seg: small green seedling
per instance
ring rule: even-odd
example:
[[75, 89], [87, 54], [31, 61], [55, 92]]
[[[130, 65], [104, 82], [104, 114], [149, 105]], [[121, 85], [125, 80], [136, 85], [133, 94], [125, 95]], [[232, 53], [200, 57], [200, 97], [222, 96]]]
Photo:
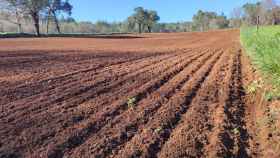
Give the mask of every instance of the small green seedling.
[[157, 135], [158, 134], [164, 129], [161, 127], [156, 128], [154, 131]]
[[255, 94], [256, 93], [258, 89], [262, 87], [260, 82], [258, 81], [254, 81], [246, 87], [246, 90], [248, 94]]
[[235, 135], [239, 135], [239, 133], [240, 133], [238, 128], [234, 128], [233, 131], [233, 132]]
[[270, 102], [271, 101], [275, 100], [279, 100], [280, 96], [280, 94], [277, 90], [276, 88], [275, 90], [273, 90], [265, 92], [264, 96], [265, 100]]
[[134, 108], [136, 105], [136, 97], [131, 97], [129, 98], [128, 98], [127, 102], [128, 108]]
[[266, 101], [270, 101], [269, 102], [273, 100], [274, 96], [275, 95], [271, 92], [266, 92], [265, 95], [265, 97], [264, 97]]

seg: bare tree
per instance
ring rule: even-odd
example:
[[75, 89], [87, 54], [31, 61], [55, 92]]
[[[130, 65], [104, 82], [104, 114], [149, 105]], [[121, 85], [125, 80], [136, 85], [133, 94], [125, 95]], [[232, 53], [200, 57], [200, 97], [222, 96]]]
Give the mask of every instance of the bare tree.
[[15, 8], [22, 11], [22, 13], [18, 15], [27, 15], [31, 17], [33, 21], [36, 32], [37, 35], [40, 36], [40, 15], [44, 9], [45, 9], [47, 4], [47, 0], [4, 0], [6, 3], [13, 6], [15, 4], [16, 4]]
[[24, 19], [24, 11], [22, 7], [21, 1], [19, 0], [1, 0], [0, 3], [1, 8], [0, 9], [2, 10], [1, 17], [5, 20], [18, 26], [18, 32], [21, 33], [23, 32], [22, 26], [22, 22]]
[[276, 1], [274, 0], [262, 0], [261, 2], [261, 6], [266, 10], [271, 10], [277, 6]]
[[277, 25], [280, 24], [280, 8], [278, 5], [276, 8], [275, 6], [272, 10], [272, 23], [273, 25]]
[[262, 6], [266, 9], [268, 21], [267, 24], [273, 24], [271, 25], [279, 24], [280, 22], [280, 8], [277, 4], [275, 0], [263, 0], [262, 2]]
[[253, 25], [257, 25], [258, 19], [260, 15], [261, 17], [262, 7], [260, 2], [257, 3], [248, 3], [244, 5], [243, 6], [245, 21], [248, 23], [246, 24]]
[[238, 7], [236, 9], [235, 7], [231, 13], [230, 17], [230, 21], [229, 26], [234, 28], [238, 28], [241, 27], [242, 23], [243, 12], [242, 8]]

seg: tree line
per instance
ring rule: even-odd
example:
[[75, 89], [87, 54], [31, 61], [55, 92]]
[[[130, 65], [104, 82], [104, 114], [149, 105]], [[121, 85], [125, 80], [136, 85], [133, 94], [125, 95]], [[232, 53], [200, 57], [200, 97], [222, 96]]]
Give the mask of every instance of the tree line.
[[279, 4], [277, 4], [275, 0], [262, 0], [262, 1], [255, 3], [247, 3], [244, 5], [240, 7], [238, 7], [233, 10], [231, 15], [230, 24], [235, 27], [239, 27], [242, 25], [248, 25], [250, 26], [259, 24], [260, 25], [279, 25], [280, 23], [280, 8]]
[[192, 31], [206, 31], [210, 29], [236, 28], [240, 28], [243, 25], [247, 26], [264, 25], [279, 25], [280, 23], [280, 6], [273, 0], [262, 0], [262, 1], [255, 3], [247, 3], [240, 7], [234, 8], [229, 17], [225, 16], [222, 12], [221, 16], [214, 12], [209, 12], [200, 10], [193, 16], [192, 27]]
[[[160, 17], [156, 11], [147, 9], [140, 7], [135, 8], [132, 14], [125, 20], [121, 22], [115, 22], [111, 23], [104, 21], [99, 21], [95, 23], [89, 22], [78, 22], [71, 17], [73, 7], [68, 0], [1, 0], [0, 25], [0, 31], [21, 32], [32, 32], [33, 29], [38, 36], [41, 32], [48, 33], [92, 33], [123, 33], [136, 32], [140, 33], [145, 32], [178, 32], [201, 31], [205, 31], [213, 29], [238, 28], [244, 25], [275, 25], [280, 24], [280, 6], [273, 0], [265, 0], [255, 3], [247, 3], [242, 6], [233, 9], [231, 15], [227, 17], [223, 13], [219, 14], [215, 12], [199, 10], [193, 17], [191, 22], [163, 23], [159, 23]], [[17, 26], [17, 29], [13, 26]]]
[[43, 16], [46, 17], [47, 25], [48, 28], [49, 24], [49, 23], [51, 19], [53, 19], [56, 25], [57, 33], [61, 33], [59, 22], [58, 18], [59, 14], [64, 13], [71, 15], [71, 13], [73, 6], [67, 1], [69, 0], [62, 1], [64, 0], [1, 0], [1, 4], [2, 16], [7, 20], [17, 25], [18, 27], [18, 31], [22, 33], [22, 22], [23, 20], [27, 20], [32, 21], [37, 35], [40, 36], [40, 21]]

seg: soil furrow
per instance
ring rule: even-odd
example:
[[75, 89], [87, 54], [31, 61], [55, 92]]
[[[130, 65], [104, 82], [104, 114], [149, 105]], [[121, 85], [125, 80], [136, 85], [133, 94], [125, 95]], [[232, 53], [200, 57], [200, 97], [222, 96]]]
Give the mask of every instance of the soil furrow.
[[[160, 62], [174, 56], [174, 54], [170, 55], [166, 55], [162, 56], [159, 58], [155, 58], [155, 56], [141, 57], [142, 58], [131, 59], [127, 61], [121, 62], [104, 67], [102, 65], [97, 67], [85, 69], [86, 70], [80, 70], [73, 72], [72, 72], [55, 77], [51, 77], [47, 79], [38, 82], [27, 84], [22, 85], [12, 88], [10, 89], [12, 90], [4, 91], [0, 92], [0, 94], [1, 94], [6, 97], [6, 100], [1, 101], [0, 103], [3, 104], [13, 101], [14, 102], [21, 99], [29, 97], [34, 96], [36, 97], [37, 94], [43, 93], [43, 92], [52, 90], [59, 86], [64, 85], [71, 84], [74, 86], [83, 81], [80, 80], [86, 80], [85, 76], [93, 76], [97, 75], [101, 76], [103, 72], [104, 73], [109, 72], [113, 70], [121, 70], [121, 67], [126, 68], [130, 67], [133, 68], [132, 72], [133, 72], [150, 65], [140, 65], [142, 63], [146, 63], [152, 64], [156, 62], [156, 61]], [[133, 67], [138, 64], [139, 63], [139, 67]], [[120, 69], [115, 69], [113, 68], [117, 67]], [[152, 61], [149, 63], [149, 61], [150, 60]], [[177, 55], [176, 53], [175, 56]]]
[[[254, 79], [259, 78], [257, 84], [266, 91], [269, 89], [255, 73], [250, 64], [240, 50], [239, 30], [231, 29], [205, 32], [171, 33], [153, 33], [112, 38], [15, 38], [0, 40], [0, 158], [63, 158], [91, 157], [105, 158], [145, 157], [149, 158], [212, 157], [258, 157], [269, 154], [277, 154], [273, 146], [276, 141], [277, 133], [272, 132], [271, 117], [277, 114], [275, 102], [272, 108], [261, 105], [265, 99], [256, 99], [262, 95], [262, 91], [257, 90], [256, 94], [244, 94], [243, 86], [250, 87]], [[260, 129], [267, 124], [268, 128]], [[272, 150], [261, 150], [271, 148]]]
[[[149, 61], [145, 61], [142, 63], [143, 65], [136, 66], [132, 64], [133, 66], [137, 68], [136, 71], [130, 70], [128, 69], [127, 71], [120, 69], [115, 74], [109, 70], [107, 75], [102, 74], [95, 76], [90, 74], [82, 78], [83, 81], [75, 80], [79, 83], [73, 82], [69, 82], [71, 83], [58, 87], [54, 88], [54, 89], [44, 93], [39, 94], [39, 96], [35, 95], [36, 96], [31, 97], [23, 102], [21, 100], [17, 103], [20, 105], [15, 104], [11, 104], [12, 107], [20, 107], [20, 109], [15, 109], [18, 111], [24, 109], [26, 111], [19, 111], [23, 114], [20, 115], [24, 115], [27, 113], [31, 113], [36, 114], [40, 113], [46, 109], [50, 109], [52, 107], [59, 108], [54, 105], [59, 105], [63, 107], [63, 103], [68, 99], [72, 99], [73, 96], [77, 96], [81, 95], [83, 97], [79, 99], [83, 99], [82, 102], [84, 102], [92, 96], [99, 95], [108, 91], [117, 86], [125, 84], [125, 80], [135, 80], [132, 78], [136, 78], [141, 74], [147, 73], [153, 69], [160, 66], [160, 64], [169, 63], [166, 61], [164, 59]], [[170, 60], [170, 64], [177, 61], [174, 60], [178, 56], [176, 55], [171, 58], [167, 58]], [[32, 106], [32, 109], [28, 109], [29, 105], [38, 104], [39, 101], [41, 103], [39, 107]], [[14, 115], [19, 115], [14, 111], [10, 111]], [[33, 100], [34, 97], [40, 100]], [[85, 82], [82, 86], [80, 82]], [[56, 95], [60, 93], [62, 95]], [[74, 104], [79, 104], [77, 103], [71, 103]], [[113, 84], [110, 82], [115, 82]], [[88, 96], [84, 94], [90, 95]]]
[[[153, 77], [152, 72], [148, 78], [143, 72], [140, 77], [138, 74], [137, 76], [133, 77], [132, 82], [128, 82], [120, 85], [122, 87], [116, 86], [109, 89], [112, 94], [111, 96], [109, 93], [100, 94], [92, 101], [94, 101], [96, 105], [91, 104], [91, 109], [87, 109], [86, 113], [82, 114], [84, 118], [88, 117], [85, 115], [90, 115], [94, 114], [94, 111], [100, 107], [104, 108], [103, 107], [110, 103], [109, 101], [112, 100], [112, 101], [116, 98], [118, 98], [122, 91], [126, 91], [123, 93], [126, 93], [136, 88], [149, 81], [149, 77]], [[30, 119], [28, 120], [32, 121], [32, 118], [36, 119], [38, 115], [42, 116], [42, 120], [34, 120], [32, 124], [39, 122], [43, 124], [48, 123], [52, 120], [44, 120], [50, 113], [57, 111], [62, 111], [64, 115], [66, 115], [68, 111], [73, 112], [72, 108], [76, 110], [74, 111], [77, 111], [76, 107], [85, 102], [85, 99], [81, 99], [81, 98], [86, 96], [87, 95], [83, 93], [83, 94], [76, 95], [75, 97], [69, 99], [72, 99], [67, 102], [67, 103], [60, 106], [53, 106], [53, 108], [48, 108], [48, 110], [47, 111], [43, 111], [43, 109], [34, 113], [33, 112], [33, 117]], [[174, 60], [174, 61], [167, 63], [169, 64], [161, 63], [163, 64], [162, 69], [157, 69], [157, 67], [153, 67], [148, 70], [150, 72], [154, 71], [153, 72], [154, 75], [159, 74], [180, 63], [180, 61], [178, 61]], [[56, 117], [53, 114], [51, 118], [52, 118]], [[188, 56], [184, 58], [190, 58], [189, 54]], [[58, 114], [57, 117], [60, 117], [60, 114]], [[31, 122], [27, 123], [25, 124], [31, 124]], [[104, 98], [104, 97], [108, 97], [109, 98]], [[23, 121], [22, 119], [19, 121]], [[138, 79], [133, 79], [136, 78]], [[91, 95], [93, 94], [88, 94]]]
[[[100, 95], [101, 93], [105, 93], [107, 91], [111, 91], [113, 87], [117, 88], [117, 86], [121, 86], [126, 82], [123, 82], [127, 79], [130, 79], [137, 78], [138, 72], [134, 75], [128, 75], [128, 78], [118, 81], [120, 82], [116, 82], [110, 87], [108, 87], [104, 89], [101, 86], [99, 90], [97, 88], [96, 92], [97, 91], [95, 94], [94, 88], [92, 93], [88, 93], [86, 90], [85, 93], [80, 94], [76, 93], [70, 96], [69, 97], [70, 100], [68, 101], [67, 105], [68, 106], [72, 107], [80, 104], [88, 99], [90, 99], [91, 96]], [[22, 129], [30, 127], [32, 125], [37, 122], [41, 122], [38, 120], [35, 121], [35, 122], [30, 119], [30, 117], [26, 118], [22, 118], [19, 120], [10, 116], [10, 117], [6, 119], [8, 120], [10, 125], [17, 125], [20, 130], [20, 128]], [[58, 108], [59, 104], [61, 109], [62, 106], [62, 108], [67, 106], [66, 105], [58, 103], [54, 102], [47, 102], [46, 106], [45, 104], [44, 106], [44, 102], [40, 102], [41, 104], [44, 108], [37, 109], [35, 112], [33, 108], [32, 111], [24, 111], [20, 114], [24, 115], [27, 113], [33, 113], [33, 117], [31, 117], [36, 119], [36, 114], [40, 114], [44, 109], [49, 109], [49, 110], [44, 112], [47, 116], [51, 113], [47, 112], [50, 110], [50, 107], [44, 107], [51, 104], [55, 104], [51, 106], [53, 107]], [[139, 75], [149, 71], [151, 71], [154, 69], [152, 65], [145, 70], [139, 73]], [[24, 120], [29, 120], [28, 122], [24, 123]], [[43, 118], [42, 119], [44, 120], [40, 120], [43, 121], [48, 121]], [[163, 64], [169, 61], [164, 61], [166, 62], [160, 63]], [[170, 66], [166, 65], [166, 69], [167, 68]], [[20, 115], [17, 113], [13, 114], [16, 115]], [[72, 96], [75, 96], [75, 98], [70, 97]], [[9, 128], [5, 127], [6, 130], [9, 130], [7, 129]], [[70, 95], [72, 89], [70, 89]], [[66, 93], [67, 95], [67, 91], [63, 93]], [[161, 65], [157, 65], [157, 67], [159, 66]], [[65, 97], [62, 99], [66, 99]], [[150, 68], [151, 70], [147, 69]], [[172, 62], [169, 63], [172, 64]], [[78, 96], [81, 95], [81, 97]]]
[[[110, 122], [93, 136], [85, 143], [77, 149], [73, 151], [74, 155], [84, 156], [87, 155], [93, 155], [103, 157], [105, 157], [114, 152], [117, 152], [118, 148], [124, 144], [132, 138], [141, 127], [156, 113], [158, 109], [168, 101], [174, 94], [181, 89], [181, 88], [199, 68], [205, 64], [212, 54], [213, 53], [208, 53], [198, 60], [194, 61], [178, 74], [171, 79], [157, 90], [152, 93], [146, 98], [136, 104], [135, 103], [135, 107], [123, 113]], [[84, 153], [83, 149], [89, 148], [92, 149]]]
[[168, 141], [166, 142], [158, 155], [160, 157], [208, 157], [205, 154], [206, 147], [209, 143], [208, 136], [213, 130], [213, 120], [211, 120], [211, 116], [215, 111], [218, 106], [223, 102], [224, 92], [224, 87], [228, 84], [224, 80], [230, 75], [227, 72], [232, 65], [229, 65], [228, 61], [230, 61], [231, 57], [229, 52], [225, 52], [224, 56], [217, 64], [217, 65], [210, 74], [208, 79], [205, 82], [200, 90], [197, 94], [197, 96], [190, 105], [189, 111], [184, 115], [182, 120], [180, 124], [175, 128], [170, 136]]
[[[96, 71], [99, 69], [113, 65], [125, 63], [129, 61], [135, 60], [139, 58], [133, 57], [130, 58], [126, 57], [115, 57], [117, 58], [103, 59], [89, 59], [85, 61], [83, 60], [79, 60], [71, 62], [65, 62], [61, 63], [58, 61], [55, 63], [49, 63], [45, 65], [40, 64], [40, 66], [34, 67], [27, 69], [22, 69], [13, 71], [5, 69], [0, 70], [7, 73], [7, 75], [1, 77], [3, 81], [0, 82], [0, 86], [3, 90], [0, 94], [5, 94], [9, 93], [9, 98], [14, 101], [21, 96], [16, 96], [12, 97], [11, 94], [27, 88], [28, 87], [33, 87], [37, 84], [45, 84], [50, 81], [55, 82], [65, 82], [65, 79], [76, 75], [80, 74], [81, 71], [91, 69], [89, 70]], [[16, 78], [17, 76], [25, 75], [30, 74], [29, 79]], [[18, 79], [14, 81], [7, 80], [10, 78], [15, 78]], [[68, 73], [64, 73], [67, 69]], [[9, 102], [9, 99], [4, 101]], [[36, 89], [37, 92], [40, 89]], [[1, 104], [5, 104], [2, 101]]]
[[[36, 140], [35, 138], [29, 140], [33, 142], [32, 144], [36, 144], [37, 141], [43, 141], [42, 139], [53, 137], [54, 132], [47, 132], [46, 127], [42, 128], [43, 126], [47, 126], [47, 129], [51, 130], [50, 126], [47, 125], [51, 123], [51, 121], [49, 120], [53, 118], [53, 116], [49, 114], [53, 113], [52, 112], [46, 111], [46, 117], [36, 117], [36, 115], [32, 116], [32, 118], [27, 118], [25, 119], [23, 118], [18, 121], [17, 126], [18, 130], [10, 131], [9, 132], [9, 128], [5, 127], [5, 130], [2, 130], [1, 133], [12, 132], [18, 132], [22, 131], [27, 128], [34, 127], [32, 128], [37, 130], [35, 131], [31, 131], [25, 130], [24, 133], [21, 133], [21, 137], [31, 137], [33, 136], [28, 134], [36, 132], [40, 131], [44, 131], [39, 128], [45, 129], [46, 132], [41, 133]], [[191, 58], [189, 59], [197, 58], [203, 54], [202, 52], [202, 54], [194, 55], [184, 55], [185, 57], [183, 58], [179, 56], [182, 59], [178, 60], [174, 60], [171, 58], [169, 59], [173, 61], [167, 61], [163, 62], [161, 66], [159, 65], [158, 64], [159, 69], [154, 72], [160, 73], [163, 72], [168, 69], [173, 67], [174, 65], [179, 64], [178, 66], [180, 67], [184, 64], [186, 64], [185, 62], [181, 63], [184, 59]], [[76, 101], [70, 102], [72, 101], [68, 101], [68, 104], [76, 105], [80, 105]], [[149, 71], [153, 71], [157, 67], [151, 67]], [[144, 92], [148, 90], [149, 89], [143, 89], [145, 90], [140, 89]], [[77, 96], [75, 97], [79, 100], [81, 100], [82, 99]], [[28, 119], [28, 122], [23, 121]], [[73, 120], [72, 118], [76, 117], [75, 116], [70, 118]], [[61, 120], [58, 116], [57, 119]], [[147, 78], [146, 77], [145, 74], [143, 77]], [[86, 115], [82, 117], [86, 118]], [[46, 125], [43, 125], [45, 121]], [[84, 98], [85, 94], [83, 94]], [[36, 124], [36, 128], [34, 128], [35, 126]], [[16, 138], [12, 138], [10, 139], [14, 139]], [[55, 122], [53, 125], [56, 124]], [[37, 124], [40, 123], [40, 125]], [[195, 57], [190, 57], [193, 56]], [[111, 88], [110, 91], [112, 90]], [[46, 119], [49, 118], [50, 118], [50, 119]], [[70, 119], [66, 120], [67, 121]], [[76, 122], [75, 120], [74, 123]], [[30, 136], [25, 136], [28, 135]]]
[[181, 119], [182, 115], [187, 112], [189, 104], [196, 95], [198, 89], [199, 90], [205, 79], [207, 79], [209, 74], [214, 66], [215, 68], [216, 62], [221, 58], [222, 52], [215, 54], [215, 57], [210, 60], [193, 76], [189, 82], [187, 82], [177, 94], [170, 99], [168, 103], [160, 108], [154, 116], [154, 117], [150, 119], [143, 130], [138, 132], [120, 151], [116, 157], [155, 157], [157, 152], [160, 148], [161, 144], [165, 141], [167, 135], [168, 135]]
[[228, 82], [228, 86], [225, 91], [225, 100], [223, 101], [224, 105], [216, 109], [219, 115], [213, 116], [214, 118], [216, 128], [213, 132], [212, 136], [212, 140], [209, 145], [209, 155], [212, 157], [250, 157], [251, 153], [249, 149], [249, 140], [250, 138], [246, 127], [245, 118], [245, 105], [243, 101], [244, 91], [242, 87], [241, 61], [240, 52], [238, 52], [233, 61], [231, 69], [229, 71], [231, 75]]
[[[19, 101], [2, 106], [3, 113], [0, 114], [1, 118], [10, 114], [14, 114], [15, 112], [23, 109], [28, 109], [30, 105], [34, 104], [40, 106], [35, 108], [34, 110], [35, 106], [31, 106], [28, 112], [32, 111], [36, 111], [36, 109], [42, 110], [50, 105], [61, 101], [70, 98], [74, 95], [78, 95], [84, 93], [88, 91], [94, 90], [100, 87], [108, 82], [112, 82], [115, 80], [119, 80], [119, 78], [129, 76], [137, 75], [140, 73], [146, 72], [152, 67], [150, 66], [156, 65], [162, 62], [166, 62], [165, 59], [167, 58], [172, 60], [172, 58], [165, 57], [165, 58], [152, 61], [147, 60], [143, 60], [142, 64], [141, 66], [141, 62], [138, 68], [135, 64], [130, 64], [137, 69], [135, 69], [125, 71], [121, 71], [122, 69], [119, 70], [119, 75], [117, 71], [116, 74], [112, 76], [112, 72], [108, 71], [108, 77], [101, 74], [96, 76], [89, 74], [85, 77], [80, 76], [72, 82], [71, 79], [65, 83], [57, 87], [58, 85], [51, 86], [49, 91], [47, 88], [46, 92], [40, 93], [40, 94], [29, 97], [24, 100], [19, 100]], [[80, 80], [88, 80], [89, 83], [83, 83], [83, 85], [79, 84], [83, 81]], [[40, 104], [35, 103], [40, 101]], [[32, 89], [36, 89], [34, 86]], [[44, 83], [42, 86], [45, 87]], [[27, 111], [25, 110], [24, 115]], [[69, 92], [68, 94], [67, 89]]]
[[[134, 96], [139, 99], [137, 100], [139, 101], [143, 98], [147, 97], [149, 93], [151, 93], [156, 90], [169, 80], [175, 75], [179, 73], [181, 71], [189, 64], [194, 60], [198, 59], [198, 58], [204, 54], [205, 53], [201, 53], [192, 58], [187, 57], [187, 58], [183, 59], [185, 58], [180, 59], [184, 62], [178, 62], [181, 63], [177, 66], [173, 67], [168, 71], [162, 75], [159, 76], [141, 87], [140, 87], [135, 91], [132, 92], [122, 99], [118, 100], [109, 106], [99, 113], [96, 113], [95, 117], [88, 119], [88, 121], [83, 123], [82, 125], [78, 126], [79, 130], [79, 133], [78, 131], [73, 133], [73, 131], [68, 131], [73, 134], [66, 134], [68, 135], [72, 135], [67, 141], [57, 146], [54, 150], [54, 155], [59, 154], [56, 152], [60, 152], [60, 153], [64, 150], [68, 150], [73, 148], [81, 144], [89, 138], [93, 134], [100, 130], [108, 121], [119, 115], [123, 112], [127, 110], [127, 98], [130, 96]], [[76, 142], [72, 141], [75, 140]], [[188, 60], [186, 59], [189, 58]]]

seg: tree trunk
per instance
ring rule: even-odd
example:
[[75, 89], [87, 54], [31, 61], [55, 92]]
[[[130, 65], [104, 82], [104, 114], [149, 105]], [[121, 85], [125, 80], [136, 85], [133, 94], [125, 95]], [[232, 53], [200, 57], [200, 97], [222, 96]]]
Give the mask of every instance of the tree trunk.
[[280, 22], [279, 21], [277, 18], [277, 14], [273, 14], [273, 15], [272, 25], [276, 25]]
[[38, 12], [34, 12], [32, 13], [31, 14], [32, 18], [34, 23], [34, 25], [36, 32], [37, 36], [40, 36], [41, 35], [40, 32], [39, 15], [39, 13]]
[[138, 25], [139, 32], [141, 35], [142, 31], [142, 27], [140, 23]]
[[22, 26], [22, 24], [20, 23], [18, 23], [18, 31], [19, 33], [23, 33]]
[[4, 29], [3, 25], [0, 21], [0, 32], [5, 32]]
[[147, 26], [149, 34], [150, 32], [151, 34], [151, 26]]
[[46, 29], [47, 34], [49, 34], [49, 29], [50, 17], [51, 11], [49, 9], [47, 19], [47, 27], [46, 25], [47, 29], [46, 27], [47, 31]]
[[54, 20], [56, 25], [57, 32], [60, 34], [61, 34], [61, 32], [58, 19], [57, 18], [56, 13], [53, 11]]
[[257, 16], [257, 33], [259, 30], [260, 18], [260, 16]]
[[19, 16], [20, 16], [17, 10], [16, 13], [16, 23], [18, 26], [18, 33], [22, 33], [23, 31], [22, 30], [22, 26], [21, 21]]

